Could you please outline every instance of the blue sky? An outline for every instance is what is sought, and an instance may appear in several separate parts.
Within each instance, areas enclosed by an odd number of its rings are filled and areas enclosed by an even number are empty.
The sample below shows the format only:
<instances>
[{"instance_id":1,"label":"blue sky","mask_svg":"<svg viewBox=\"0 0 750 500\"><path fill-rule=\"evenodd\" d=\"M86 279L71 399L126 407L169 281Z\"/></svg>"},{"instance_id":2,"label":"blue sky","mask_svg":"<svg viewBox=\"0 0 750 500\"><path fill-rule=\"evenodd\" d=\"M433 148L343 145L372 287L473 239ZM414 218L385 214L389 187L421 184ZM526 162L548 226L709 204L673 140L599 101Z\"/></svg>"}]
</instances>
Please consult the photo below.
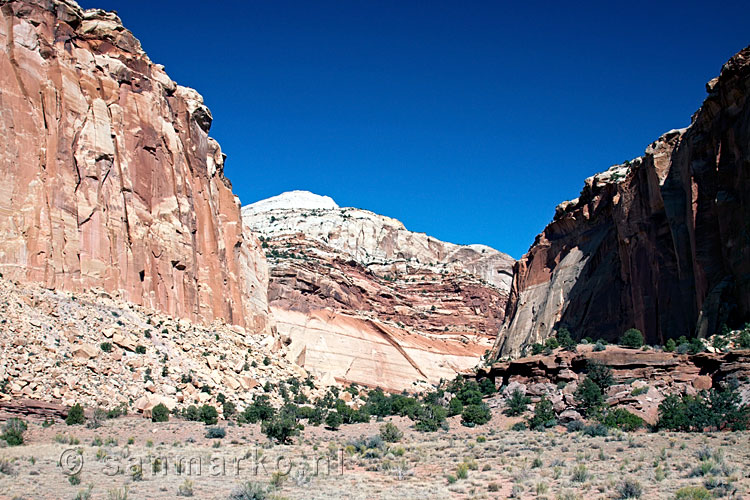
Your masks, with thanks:
<instances>
[{"instance_id":1,"label":"blue sky","mask_svg":"<svg viewBox=\"0 0 750 500\"><path fill-rule=\"evenodd\" d=\"M364 208L402 220L407 228L458 243L485 243L519 258L550 219L558 202L578 196L585 177L643 153L647 144L669 129L686 126L705 96L705 84L732 55L749 43L746 2L723 2L720 9L705 2L652 3L648 2L553 2L545 3L406 1L199 1L85 0L81 6L116 10L155 62L164 64L171 79L199 90L215 117L211 132L228 156L225 170L244 205L295 188L332 196L340 205Z\"/></svg>"}]
</instances>

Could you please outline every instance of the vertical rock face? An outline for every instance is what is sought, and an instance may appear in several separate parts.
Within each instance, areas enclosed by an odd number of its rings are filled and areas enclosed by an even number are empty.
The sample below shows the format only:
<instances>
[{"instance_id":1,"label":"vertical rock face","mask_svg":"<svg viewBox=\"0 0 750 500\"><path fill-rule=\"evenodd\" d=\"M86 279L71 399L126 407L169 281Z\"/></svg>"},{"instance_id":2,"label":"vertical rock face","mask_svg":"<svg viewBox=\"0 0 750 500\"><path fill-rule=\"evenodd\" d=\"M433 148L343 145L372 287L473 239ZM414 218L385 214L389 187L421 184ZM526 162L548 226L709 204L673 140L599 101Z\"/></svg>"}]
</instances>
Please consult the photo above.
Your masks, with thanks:
<instances>
[{"instance_id":1,"label":"vertical rock face","mask_svg":"<svg viewBox=\"0 0 750 500\"><path fill-rule=\"evenodd\" d=\"M546 339L561 325L566 325L578 337L615 339L628 327L640 328L649 343L662 343L669 337L715 334L724 323L735 327L750 319L750 101L750 48L744 49L723 66L720 76L707 84L708 96L687 129L671 131L649 146L643 157L588 179L579 198L557 206L555 217L516 266L505 322L494 349L501 356L517 356L526 345Z\"/></svg>"},{"instance_id":2,"label":"vertical rock face","mask_svg":"<svg viewBox=\"0 0 750 500\"><path fill-rule=\"evenodd\" d=\"M353 382L392 390L413 389L413 381L437 382L441 378L453 378L456 373L473 368L492 344L503 319L514 260L507 255L482 245L456 245L408 230L397 220L355 208L339 208L332 199L307 192L290 192L244 207L243 218L247 226L262 237L271 268L269 300L279 332L289 339L296 362L313 371L331 375L342 382Z\"/></svg>"},{"instance_id":3,"label":"vertical rock face","mask_svg":"<svg viewBox=\"0 0 750 500\"><path fill-rule=\"evenodd\" d=\"M97 10L84 11L70 0L0 1L0 271L6 277L74 291L95 286L119 293L123 299L197 321L220 319L258 331L267 328L266 263L253 236L243 236L239 202L223 174L223 157L219 145L208 136L212 116L197 91L174 84L159 65L152 63L115 14Z\"/></svg>"}]
</instances>

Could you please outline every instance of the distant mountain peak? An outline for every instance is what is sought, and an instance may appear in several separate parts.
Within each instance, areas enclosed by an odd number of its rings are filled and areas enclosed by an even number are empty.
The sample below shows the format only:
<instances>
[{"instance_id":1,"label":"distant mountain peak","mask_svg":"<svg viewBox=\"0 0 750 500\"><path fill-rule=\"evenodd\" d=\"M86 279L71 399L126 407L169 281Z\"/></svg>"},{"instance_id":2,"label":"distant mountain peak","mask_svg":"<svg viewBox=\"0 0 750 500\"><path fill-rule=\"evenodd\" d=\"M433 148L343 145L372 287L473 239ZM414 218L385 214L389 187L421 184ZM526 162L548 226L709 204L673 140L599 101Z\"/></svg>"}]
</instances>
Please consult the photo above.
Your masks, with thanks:
<instances>
[{"instance_id":1,"label":"distant mountain peak","mask_svg":"<svg viewBox=\"0 0 750 500\"><path fill-rule=\"evenodd\" d=\"M323 196L304 190L293 190L244 206L243 211L250 212L263 212L280 209L324 209L328 210L340 208L330 196Z\"/></svg>"}]
</instances>

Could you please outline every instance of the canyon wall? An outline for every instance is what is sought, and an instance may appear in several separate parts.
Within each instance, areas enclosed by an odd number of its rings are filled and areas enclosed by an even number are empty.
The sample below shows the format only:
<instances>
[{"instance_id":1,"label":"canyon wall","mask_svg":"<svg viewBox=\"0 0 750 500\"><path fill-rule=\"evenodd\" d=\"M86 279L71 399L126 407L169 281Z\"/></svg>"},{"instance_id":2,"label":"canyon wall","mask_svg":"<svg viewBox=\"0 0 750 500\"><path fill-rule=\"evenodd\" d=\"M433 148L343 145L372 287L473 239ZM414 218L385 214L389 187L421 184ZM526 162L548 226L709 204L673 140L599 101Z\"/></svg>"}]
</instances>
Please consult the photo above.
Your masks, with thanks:
<instances>
[{"instance_id":1,"label":"canyon wall","mask_svg":"<svg viewBox=\"0 0 750 500\"><path fill-rule=\"evenodd\" d=\"M6 278L43 283L46 287L76 291L97 286L118 294L123 299L200 323L218 319L259 332L268 329L267 267L257 239L243 233L239 203L223 173L224 156L218 144L208 136L212 115L197 92L173 83L161 66L150 61L138 42L114 13L82 9L70 0L0 1L0 208L0 271Z\"/></svg>"},{"instance_id":2,"label":"canyon wall","mask_svg":"<svg viewBox=\"0 0 750 500\"><path fill-rule=\"evenodd\" d=\"M456 245L408 230L397 220L355 208L341 208L330 198L299 191L287 193L244 207L243 218L248 227L262 238L271 269L269 301L279 332L289 343L295 362L315 373L326 374L341 382L351 382L393 390L414 389L414 382L437 382L474 367L491 347L503 320L514 260L507 255L482 245Z\"/></svg>"},{"instance_id":3,"label":"canyon wall","mask_svg":"<svg viewBox=\"0 0 750 500\"><path fill-rule=\"evenodd\" d=\"M663 344L667 338L712 335L725 324L737 327L750 319L750 101L750 47L741 51L725 64L719 76L707 84L708 95L687 129L670 131L648 147L644 156L587 179L580 197L558 206L553 220L536 239L527 254L517 263L504 324L495 346L496 356L518 356L527 345L545 340L565 324L577 338L589 337L615 340L630 326L642 330L648 343Z\"/></svg>"}]
</instances>

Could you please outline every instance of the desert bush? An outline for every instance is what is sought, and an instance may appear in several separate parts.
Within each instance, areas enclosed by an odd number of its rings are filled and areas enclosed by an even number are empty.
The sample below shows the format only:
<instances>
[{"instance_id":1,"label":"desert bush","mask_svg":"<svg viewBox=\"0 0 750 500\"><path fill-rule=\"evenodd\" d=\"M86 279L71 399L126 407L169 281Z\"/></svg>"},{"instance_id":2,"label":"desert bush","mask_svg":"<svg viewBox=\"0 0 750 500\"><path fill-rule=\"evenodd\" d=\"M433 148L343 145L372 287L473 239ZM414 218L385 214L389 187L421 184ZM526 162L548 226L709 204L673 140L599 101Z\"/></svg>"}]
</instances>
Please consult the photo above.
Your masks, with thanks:
<instances>
[{"instance_id":1,"label":"desert bush","mask_svg":"<svg viewBox=\"0 0 750 500\"><path fill-rule=\"evenodd\" d=\"M632 499L636 499L641 497L643 493L643 489L641 485L637 480L631 479L626 479L617 486L617 499L620 500Z\"/></svg>"},{"instance_id":2,"label":"desert bush","mask_svg":"<svg viewBox=\"0 0 750 500\"><path fill-rule=\"evenodd\" d=\"M178 488L177 492L177 496L192 497L194 494L193 487L193 483L190 479L186 479Z\"/></svg>"},{"instance_id":3,"label":"desert bush","mask_svg":"<svg viewBox=\"0 0 750 500\"><path fill-rule=\"evenodd\" d=\"M573 471L571 475L571 481L581 483L586 482L590 476L587 468L584 464L580 464L574 467Z\"/></svg>"},{"instance_id":4,"label":"desert bush","mask_svg":"<svg viewBox=\"0 0 750 500\"><path fill-rule=\"evenodd\" d=\"M534 414L528 421L528 426L530 429L539 431L556 425L556 419L552 402L543 395L540 400L536 405L534 410Z\"/></svg>"},{"instance_id":5,"label":"desert bush","mask_svg":"<svg viewBox=\"0 0 750 500\"><path fill-rule=\"evenodd\" d=\"M341 426L343 422L341 415L336 411L334 410L329 412L326 416L325 421L326 427L333 430L338 430Z\"/></svg>"},{"instance_id":6,"label":"desert bush","mask_svg":"<svg viewBox=\"0 0 750 500\"><path fill-rule=\"evenodd\" d=\"M675 494L675 500L710 500L713 496L706 488L698 486L690 486L688 487L684 487L678 490Z\"/></svg>"},{"instance_id":7,"label":"desert bush","mask_svg":"<svg viewBox=\"0 0 750 500\"><path fill-rule=\"evenodd\" d=\"M112 351L113 347L111 343L109 342L104 342L100 344L100 348L103 352L108 353L109 353Z\"/></svg>"},{"instance_id":8,"label":"desert bush","mask_svg":"<svg viewBox=\"0 0 750 500\"><path fill-rule=\"evenodd\" d=\"M595 423L593 424L587 425L583 427L582 432L585 435L592 437L602 437L608 435L608 428L604 425L600 423Z\"/></svg>"},{"instance_id":9,"label":"desert bush","mask_svg":"<svg viewBox=\"0 0 750 500\"><path fill-rule=\"evenodd\" d=\"M80 425L85 422L84 409L80 404L76 404L69 409L68 414L65 420L67 425Z\"/></svg>"},{"instance_id":10,"label":"desert bush","mask_svg":"<svg viewBox=\"0 0 750 500\"><path fill-rule=\"evenodd\" d=\"M300 430L300 426L295 417L290 411L284 411L283 410L270 419L262 422L261 430L269 439L273 439L280 444L286 444L290 441L291 437L298 435Z\"/></svg>"},{"instance_id":11,"label":"desert bush","mask_svg":"<svg viewBox=\"0 0 750 500\"><path fill-rule=\"evenodd\" d=\"M464 479L468 478L468 474L469 468L467 464L465 463L460 463L456 470L456 474L455 475L457 479Z\"/></svg>"},{"instance_id":12,"label":"desert bush","mask_svg":"<svg viewBox=\"0 0 750 500\"><path fill-rule=\"evenodd\" d=\"M427 404L421 408L421 410L418 415L415 416L415 429L422 432L435 432L446 424L445 420L447 414L446 409L439 405Z\"/></svg>"},{"instance_id":13,"label":"desert bush","mask_svg":"<svg viewBox=\"0 0 750 500\"><path fill-rule=\"evenodd\" d=\"M458 397L454 397L449 401L448 412L448 416L453 416L461 414L463 411L464 405Z\"/></svg>"},{"instance_id":14,"label":"desert bush","mask_svg":"<svg viewBox=\"0 0 750 500\"><path fill-rule=\"evenodd\" d=\"M251 404L246 407L239 420L249 423L255 423L272 418L275 412L274 408L271 405L269 396L265 395L256 395Z\"/></svg>"},{"instance_id":15,"label":"desert bush","mask_svg":"<svg viewBox=\"0 0 750 500\"><path fill-rule=\"evenodd\" d=\"M623 335L621 339L620 344L625 347L635 348L639 348L643 346L644 342L644 337L641 331L634 328L629 328Z\"/></svg>"},{"instance_id":16,"label":"desert bush","mask_svg":"<svg viewBox=\"0 0 750 500\"><path fill-rule=\"evenodd\" d=\"M602 390L590 377L586 377L576 390L575 395L577 402L577 409L589 417L596 416L599 412L604 400L603 397Z\"/></svg>"},{"instance_id":17,"label":"desert bush","mask_svg":"<svg viewBox=\"0 0 750 500\"><path fill-rule=\"evenodd\" d=\"M563 349L567 351L574 352L577 350L577 342L573 338L568 328L566 327L562 327L558 329L556 337L559 344Z\"/></svg>"},{"instance_id":18,"label":"desert bush","mask_svg":"<svg viewBox=\"0 0 750 500\"><path fill-rule=\"evenodd\" d=\"M18 446L22 445L24 441L23 434L28 429L27 425L23 420L16 418L10 418L3 427L3 431L0 436L0 440L4 440L8 446Z\"/></svg>"},{"instance_id":19,"label":"desert bush","mask_svg":"<svg viewBox=\"0 0 750 500\"><path fill-rule=\"evenodd\" d=\"M206 425L215 425L218 421L218 413L215 407L205 404L199 409L199 419Z\"/></svg>"},{"instance_id":20,"label":"desert bush","mask_svg":"<svg viewBox=\"0 0 750 500\"><path fill-rule=\"evenodd\" d=\"M585 428L585 424L582 421L578 420L573 420L566 425L566 429L570 432L577 432L581 431Z\"/></svg>"},{"instance_id":21,"label":"desert bush","mask_svg":"<svg viewBox=\"0 0 750 500\"><path fill-rule=\"evenodd\" d=\"M531 398L525 395L520 389L516 389L511 394L506 403L506 408L504 411L505 415L510 416L519 416L526 412L528 406L531 402Z\"/></svg>"},{"instance_id":22,"label":"desert bush","mask_svg":"<svg viewBox=\"0 0 750 500\"><path fill-rule=\"evenodd\" d=\"M599 340L600 341L597 341L593 348L594 353L595 352L599 352L607 350L606 349L606 345Z\"/></svg>"},{"instance_id":23,"label":"desert bush","mask_svg":"<svg viewBox=\"0 0 750 500\"><path fill-rule=\"evenodd\" d=\"M586 370L587 378L591 379L600 389L604 390L613 385L614 379L611 368L601 363L594 361L588 361Z\"/></svg>"},{"instance_id":24,"label":"desert bush","mask_svg":"<svg viewBox=\"0 0 750 500\"><path fill-rule=\"evenodd\" d=\"M642 418L622 408L613 408L608 411L602 420L603 424L610 428L619 428L624 431L631 432L643 427L644 423Z\"/></svg>"},{"instance_id":25,"label":"desert bush","mask_svg":"<svg viewBox=\"0 0 750 500\"><path fill-rule=\"evenodd\" d=\"M269 498L268 489L260 483L252 482L247 482L237 486L229 495L228 500L265 500Z\"/></svg>"},{"instance_id":26,"label":"desert bush","mask_svg":"<svg viewBox=\"0 0 750 500\"><path fill-rule=\"evenodd\" d=\"M211 439L223 439L226 435L226 430L222 427L208 427L205 437Z\"/></svg>"},{"instance_id":27,"label":"desert bush","mask_svg":"<svg viewBox=\"0 0 750 500\"><path fill-rule=\"evenodd\" d=\"M399 430L399 428L390 422L385 424L380 427L380 435L382 439L386 442L392 443L399 442L403 437L403 432Z\"/></svg>"},{"instance_id":28,"label":"desert bush","mask_svg":"<svg viewBox=\"0 0 750 500\"><path fill-rule=\"evenodd\" d=\"M688 432L701 432L707 429L724 430L746 430L750 421L750 407L741 403L741 397L736 388L726 384L718 390L714 389L692 396L686 394L676 395L668 395L659 406L659 420L656 426L660 429Z\"/></svg>"},{"instance_id":29,"label":"desert bush","mask_svg":"<svg viewBox=\"0 0 750 500\"><path fill-rule=\"evenodd\" d=\"M480 404L476 404L465 406L462 413L462 417L461 421L462 425L469 427L473 427L477 425L483 425L490 421L491 417L491 413L489 408L486 404L482 403Z\"/></svg>"},{"instance_id":30,"label":"desert bush","mask_svg":"<svg viewBox=\"0 0 750 500\"><path fill-rule=\"evenodd\" d=\"M162 403L160 403L152 408L152 414L151 418L152 422L167 422L169 419L169 409Z\"/></svg>"}]
</instances>

